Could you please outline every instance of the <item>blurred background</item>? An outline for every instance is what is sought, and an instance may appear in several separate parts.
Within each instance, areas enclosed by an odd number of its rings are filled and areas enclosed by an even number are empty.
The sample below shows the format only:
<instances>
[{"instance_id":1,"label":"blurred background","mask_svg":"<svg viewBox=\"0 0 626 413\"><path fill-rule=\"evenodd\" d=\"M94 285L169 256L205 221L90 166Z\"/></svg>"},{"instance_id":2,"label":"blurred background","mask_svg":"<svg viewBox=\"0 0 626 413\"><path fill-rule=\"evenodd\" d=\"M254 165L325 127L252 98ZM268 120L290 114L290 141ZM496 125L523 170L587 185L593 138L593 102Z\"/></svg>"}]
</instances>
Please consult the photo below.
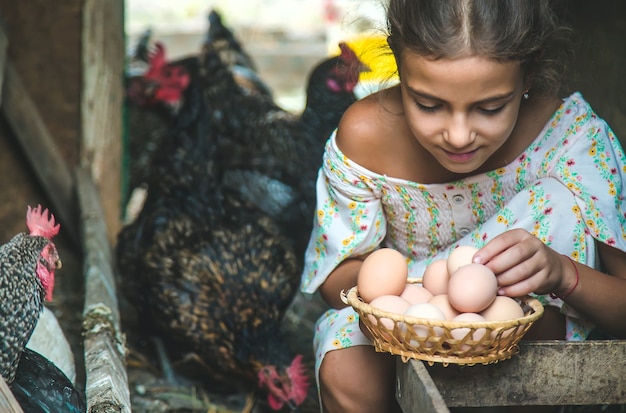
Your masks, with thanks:
<instances>
[{"instance_id":1,"label":"blurred background","mask_svg":"<svg viewBox=\"0 0 626 413\"><path fill-rule=\"evenodd\" d=\"M381 37L384 24L384 10L380 0L184 0L156 2L152 0L127 0L125 4L125 26L128 47L132 48L139 36L149 27L153 30L153 37L165 43L168 51L168 58L175 58L197 53L208 26L207 19L208 11L213 8L220 13L225 24L232 28L238 38L257 63L261 76L275 92L277 100L286 109L298 111L304 107L304 89L307 75L311 67L330 54L338 51L337 44L340 40L355 39L364 36Z\"/></svg>"}]
</instances>

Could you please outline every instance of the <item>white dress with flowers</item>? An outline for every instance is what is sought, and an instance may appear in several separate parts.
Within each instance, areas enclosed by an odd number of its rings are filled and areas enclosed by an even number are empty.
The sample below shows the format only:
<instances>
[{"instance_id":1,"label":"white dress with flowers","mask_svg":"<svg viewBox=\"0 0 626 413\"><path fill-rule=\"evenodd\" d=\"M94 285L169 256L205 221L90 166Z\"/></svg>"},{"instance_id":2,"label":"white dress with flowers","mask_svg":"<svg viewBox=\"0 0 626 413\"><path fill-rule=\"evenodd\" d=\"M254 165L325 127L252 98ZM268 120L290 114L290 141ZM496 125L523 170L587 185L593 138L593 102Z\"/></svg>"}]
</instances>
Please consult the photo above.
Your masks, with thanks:
<instances>
[{"instance_id":1,"label":"white dress with flowers","mask_svg":"<svg viewBox=\"0 0 626 413\"><path fill-rule=\"evenodd\" d=\"M450 250L458 245L482 246L493 237L512 228L525 228L555 250L579 262L598 268L595 240L626 251L626 159L621 145L607 124L596 115L580 93L575 93L566 99L533 143L514 161L502 168L455 182L427 185L377 174L351 161L337 148L334 133L327 143L317 185L317 216L305 258L305 266L302 276L301 291L313 294L334 268L346 258L364 254L382 246L397 249L408 257L409 277L421 277L426 266L433 260L447 257ZM317 372L326 351L357 345L371 345L370 341L360 332L357 315L350 306L341 310L329 309L317 322L314 342ZM567 340L584 340L594 326L581 318L561 300L540 295L541 303L559 307L567 317Z\"/></svg>"}]
</instances>

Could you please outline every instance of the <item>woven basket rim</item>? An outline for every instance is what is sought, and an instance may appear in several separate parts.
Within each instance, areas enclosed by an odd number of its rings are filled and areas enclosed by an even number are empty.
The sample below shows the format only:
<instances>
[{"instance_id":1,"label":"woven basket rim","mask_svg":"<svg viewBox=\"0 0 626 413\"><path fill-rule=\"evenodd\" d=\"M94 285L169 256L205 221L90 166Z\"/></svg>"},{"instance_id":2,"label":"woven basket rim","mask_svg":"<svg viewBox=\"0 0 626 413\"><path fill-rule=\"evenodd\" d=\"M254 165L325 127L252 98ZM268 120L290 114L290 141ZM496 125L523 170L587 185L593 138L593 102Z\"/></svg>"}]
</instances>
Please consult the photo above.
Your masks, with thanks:
<instances>
[{"instance_id":1,"label":"woven basket rim","mask_svg":"<svg viewBox=\"0 0 626 413\"><path fill-rule=\"evenodd\" d=\"M525 302L533 311L529 314L522 317L510 320L506 320L484 321L476 322L441 320L422 318L384 311L372 306L360 299L356 286L350 289L347 293L341 291L341 298L343 302L364 313L372 314L381 317L389 318L395 322L404 322L410 324L415 324L428 326L445 327L450 329L467 327L474 328L494 328L503 327L507 328L529 323L534 322L542 316L544 311L544 307L538 299L527 295L522 297L517 297ZM409 278L409 282L414 283L420 283L422 278Z\"/></svg>"}]
</instances>

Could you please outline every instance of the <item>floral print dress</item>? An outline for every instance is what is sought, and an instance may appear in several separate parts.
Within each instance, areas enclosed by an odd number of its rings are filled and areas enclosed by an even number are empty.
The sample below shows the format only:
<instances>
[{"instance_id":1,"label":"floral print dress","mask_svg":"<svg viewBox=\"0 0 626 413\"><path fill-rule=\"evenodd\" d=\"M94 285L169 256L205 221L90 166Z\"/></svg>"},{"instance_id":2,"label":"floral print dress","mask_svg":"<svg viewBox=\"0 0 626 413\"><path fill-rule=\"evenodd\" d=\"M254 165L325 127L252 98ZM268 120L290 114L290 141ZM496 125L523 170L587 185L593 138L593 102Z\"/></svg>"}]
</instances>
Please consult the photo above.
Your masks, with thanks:
<instances>
[{"instance_id":1,"label":"floral print dress","mask_svg":"<svg viewBox=\"0 0 626 413\"><path fill-rule=\"evenodd\" d=\"M337 147L334 134L328 139L317 183L317 202L315 223L306 253L300 289L305 293L314 293L334 268L348 257L362 255L382 246L397 249L407 257L410 277L421 277L426 266L434 260L445 258L453 248L459 245L473 245L479 248L495 236L513 228L525 228L555 250L591 267L598 268L595 242L601 242L626 251L626 159L620 143L605 121L597 116L579 92L567 97L531 145L515 160L505 167L455 182L428 185L376 174L351 161ZM330 309L318 319L315 332L316 374L325 354L333 349L372 344L359 330L358 315L350 306L339 310ZM560 307L567 319L566 332L568 340L584 340L594 326L561 301L547 296L536 297L544 304Z\"/></svg>"}]
</instances>

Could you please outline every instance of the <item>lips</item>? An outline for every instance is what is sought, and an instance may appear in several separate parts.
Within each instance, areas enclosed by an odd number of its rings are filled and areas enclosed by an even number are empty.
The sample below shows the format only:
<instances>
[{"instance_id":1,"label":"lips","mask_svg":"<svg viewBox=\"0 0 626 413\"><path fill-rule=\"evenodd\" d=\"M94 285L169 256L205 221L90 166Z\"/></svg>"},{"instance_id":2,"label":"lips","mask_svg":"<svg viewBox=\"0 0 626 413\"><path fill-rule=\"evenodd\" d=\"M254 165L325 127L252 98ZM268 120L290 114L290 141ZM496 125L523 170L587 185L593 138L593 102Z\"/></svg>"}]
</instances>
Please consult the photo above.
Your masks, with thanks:
<instances>
[{"instance_id":1,"label":"lips","mask_svg":"<svg viewBox=\"0 0 626 413\"><path fill-rule=\"evenodd\" d=\"M444 151L446 155L451 161L456 162L467 162L471 160L476 154L477 150L470 151L461 153L457 153L451 152L444 150Z\"/></svg>"}]
</instances>

